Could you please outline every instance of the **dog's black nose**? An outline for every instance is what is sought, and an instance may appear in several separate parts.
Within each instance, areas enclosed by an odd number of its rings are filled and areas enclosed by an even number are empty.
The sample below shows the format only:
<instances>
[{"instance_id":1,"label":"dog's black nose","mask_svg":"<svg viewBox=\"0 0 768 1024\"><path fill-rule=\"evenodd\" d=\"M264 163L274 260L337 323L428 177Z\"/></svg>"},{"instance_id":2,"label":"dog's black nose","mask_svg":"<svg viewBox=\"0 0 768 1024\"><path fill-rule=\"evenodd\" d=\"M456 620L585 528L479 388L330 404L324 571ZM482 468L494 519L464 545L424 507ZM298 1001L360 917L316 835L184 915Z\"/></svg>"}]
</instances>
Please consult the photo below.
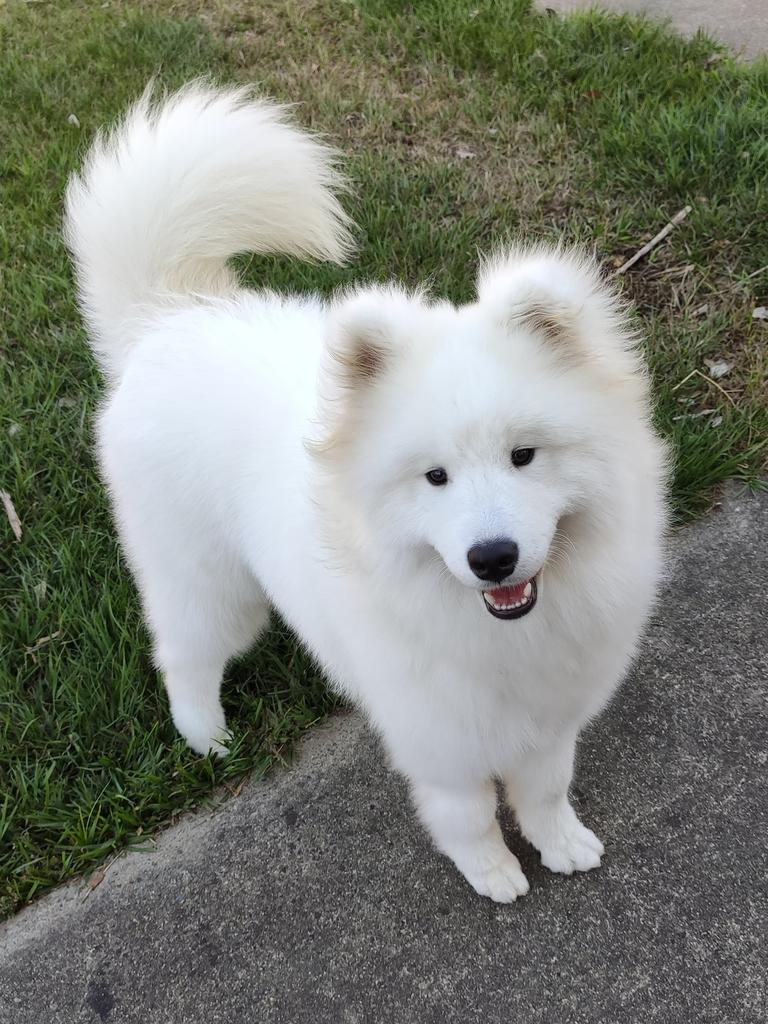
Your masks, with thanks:
<instances>
[{"instance_id":1,"label":"dog's black nose","mask_svg":"<svg viewBox=\"0 0 768 1024\"><path fill-rule=\"evenodd\" d=\"M497 539L475 545L468 551L467 557L469 565L475 575L482 580L500 582L513 573L519 556L518 544L508 539Z\"/></svg>"}]
</instances>

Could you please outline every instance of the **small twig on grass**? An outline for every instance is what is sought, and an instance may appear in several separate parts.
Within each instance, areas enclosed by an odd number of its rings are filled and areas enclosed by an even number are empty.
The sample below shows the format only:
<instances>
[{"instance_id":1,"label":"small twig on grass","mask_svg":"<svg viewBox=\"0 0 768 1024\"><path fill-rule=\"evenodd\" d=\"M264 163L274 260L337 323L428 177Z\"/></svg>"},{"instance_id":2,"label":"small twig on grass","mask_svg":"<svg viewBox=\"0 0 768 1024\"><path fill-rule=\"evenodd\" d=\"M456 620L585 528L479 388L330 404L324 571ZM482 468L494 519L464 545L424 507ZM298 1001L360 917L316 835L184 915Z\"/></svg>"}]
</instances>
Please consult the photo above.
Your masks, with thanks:
<instances>
[{"instance_id":1,"label":"small twig on grass","mask_svg":"<svg viewBox=\"0 0 768 1024\"><path fill-rule=\"evenodd\" d=\"M616 270L614 276L620 275L624 273L654 248L670 234L674 228L684 220L692 210L692 206L686 206L681 210L647 243L640 249L621 266Z\"/></svg>"},{"instance_id":2,"label":"small twig on grass","mask_svg":"<svg viewBox=\"0 0 768 1024\"><path fill-rule=\"evenodd\" d=\"M0 500L3 505L12 531L17 541L21 542L22 532L21 523L9 493L0 489Z\"/></svg>"}]
</instances>

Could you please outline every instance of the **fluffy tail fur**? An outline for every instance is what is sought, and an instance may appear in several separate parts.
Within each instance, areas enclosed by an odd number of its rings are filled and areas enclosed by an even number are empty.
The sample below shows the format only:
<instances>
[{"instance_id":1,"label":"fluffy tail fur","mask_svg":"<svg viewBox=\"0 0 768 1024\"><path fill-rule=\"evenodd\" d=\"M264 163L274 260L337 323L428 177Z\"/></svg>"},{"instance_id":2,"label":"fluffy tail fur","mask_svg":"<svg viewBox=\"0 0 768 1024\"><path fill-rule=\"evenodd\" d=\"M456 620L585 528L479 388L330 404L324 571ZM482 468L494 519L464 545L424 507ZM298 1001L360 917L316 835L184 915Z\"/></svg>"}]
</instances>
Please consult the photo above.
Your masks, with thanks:
<instances>
[{"instance_id":1,"label":"fluffy tail fur","mask_svg":"<svg viewBox=\"0 0 768 1024\"><path fill-rule=\"evenodd\" d=\"M217 89L196 82L166 99L153 103L150 88L110 134L98 136L86 159L82 174L71 177L66 196L65 236L76 263L80 298L95 353L107 375L118 379L141 321L192 297L228 295L237 288L237 279L225 262L238 251L273 252L342 262L351 249L350 222L333 193L345 186L330 149L287 123L285 109L267 101L254 99L248 89Z\"/></svg>"}]
</instances>

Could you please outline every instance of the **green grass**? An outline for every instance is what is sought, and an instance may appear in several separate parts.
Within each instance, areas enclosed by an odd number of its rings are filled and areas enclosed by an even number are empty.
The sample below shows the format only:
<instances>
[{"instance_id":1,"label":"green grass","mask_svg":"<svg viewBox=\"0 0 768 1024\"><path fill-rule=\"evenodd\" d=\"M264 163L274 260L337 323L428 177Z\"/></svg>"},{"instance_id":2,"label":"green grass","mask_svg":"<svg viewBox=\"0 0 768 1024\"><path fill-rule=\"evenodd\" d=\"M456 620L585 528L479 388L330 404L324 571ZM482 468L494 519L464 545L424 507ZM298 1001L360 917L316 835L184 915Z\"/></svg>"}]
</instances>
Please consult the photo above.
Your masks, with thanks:
<instances>
[{"instance_id":1,"label":"green grass","mask_svg":"<svg viewBox=\"0 0 768 1024\"><path fill-rule=\"evenodd\" d=\"M0 914L64 879L87 870L209 796L216 785L250 770L266 771L298 733L332 707L319 673L281 628L231 672L224 696L236 735L233 754L221 764L192 756L175 735L153 670L133 588L121 559L91 455L91 422L100 387L75 310L71 273L59 234L62 189L94 129L120 111L155 72L168 87L202 72L224 80L254 80L279 98L299 101L298 116L344 148L357 189L350 209L360 225L360 259L347 271L305 267L282 260L245 261L251 282L323 290L360 277L434 281L434 289L460 301L470 296L477 250L514 233L587 242L614 268L687 203L694 211L669 239L626 276L625 289L638 307L658 396L657 423L677 446L674 505L680 520L706 507L712 488L729 475L751 480L760 472L768 428L765 382L766 327L750 315L768 292L768 64L740 67L703 37L686 42L649 22L593 15L563 19L531 14L524 2L437 0L427 3L314 1L122 3L12 3L3 9L0 90L2 221L0 225L0 487L12 495L24 532L18 543L0 512ZM734 367L714 386L704 360L724 359Z\"/></svg>"}]
</instances>

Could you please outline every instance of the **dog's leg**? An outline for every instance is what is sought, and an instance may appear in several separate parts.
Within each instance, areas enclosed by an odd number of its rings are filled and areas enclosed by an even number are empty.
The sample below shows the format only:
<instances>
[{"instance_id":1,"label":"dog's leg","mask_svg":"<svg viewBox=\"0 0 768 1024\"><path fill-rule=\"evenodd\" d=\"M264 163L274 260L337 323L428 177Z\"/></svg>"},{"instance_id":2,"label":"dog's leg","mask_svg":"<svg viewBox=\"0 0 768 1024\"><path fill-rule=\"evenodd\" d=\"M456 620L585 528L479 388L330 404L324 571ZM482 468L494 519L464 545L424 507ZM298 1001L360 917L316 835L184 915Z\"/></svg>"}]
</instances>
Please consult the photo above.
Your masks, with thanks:
<instances>
[{"instance_id":1,"label":"dog's leg","mask_svg":"<svg viewBox=\"0 0 768 1024\"><path fill-rule=\"evenodd\" d=\"M412 788L414 801L422 821L430 832L437 847L450 858L477 892L498 902L511 902L528 892L529 886L517 859L505 845L496 816L496 793L491 782L459 789L439 787L413 781Z\"/></svg>"},{"instance_id":2,"label":"dog's leg","mask_svg":"<svg viewBox=\"0 0 768 1024\"><path fill-rule=\"evenodd\" d=\"M576 871L586 871L599 866L604 847L596 835L580 822L568 799L568 791L573 773L575 743L576 735L569 735L553 745L542 749L528 752L505 778L507 796L516 813L521 832L540 852L543 865L555 872L570 874Z\"/></svg>"},{"instance_id":3,"label":"dog's leg","mask_svg":"<svg viewBox=\"0 0 768 1024\"><path fill-rule=\"evenodd\" d=\"M210 661L207 665L200 660L186 663L182 659L173 664L160 664L169 701L172 717L177 730L195 752L204 755L212 751L220 756L226 755L228 737L225 715L220 699L220 690L225 661Z\"/></svg>"},{"instance_id":4,"label":"dog's leg","mask_svg":"<svg viewBox=\"0 0 768 1024\"><path fill-rule=\"evenodd\" d=\"M224 711L219 697L224 667L231 658L247 649L269 622L269 608L264 595L252 579L231 569L221 576L211 574L163 580L162 586L142 587L147 618L155 638L155 661L163 675L174 723L191 748L202 755L212 750L219 755L226 754L227 733Z\"/></svg>"}]
</instances>

